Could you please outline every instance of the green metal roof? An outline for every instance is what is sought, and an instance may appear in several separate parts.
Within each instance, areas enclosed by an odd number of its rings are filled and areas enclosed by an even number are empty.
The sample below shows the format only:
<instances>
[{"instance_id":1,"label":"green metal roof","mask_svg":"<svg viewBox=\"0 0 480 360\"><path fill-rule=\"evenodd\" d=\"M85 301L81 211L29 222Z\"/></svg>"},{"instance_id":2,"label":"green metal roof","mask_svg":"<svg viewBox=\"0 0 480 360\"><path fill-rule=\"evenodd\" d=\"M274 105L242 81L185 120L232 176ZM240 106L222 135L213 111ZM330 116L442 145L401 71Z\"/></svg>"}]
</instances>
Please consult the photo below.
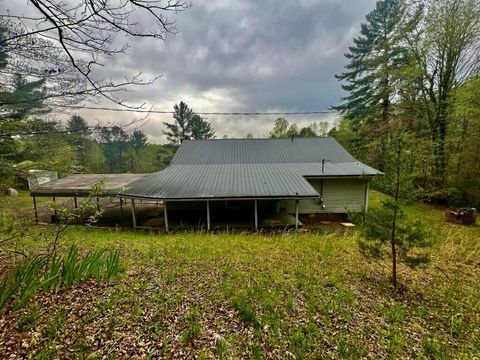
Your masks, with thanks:
<instances>
[{"instance_id":1,"label":"green metal roof","mask_svg":"<svg viewBox=\"0 0 480 360\"><path fill-rule=\"evenodd\" d=\"M182 143L171 163L165 170L145 176L129 185L122 195L134 197L174 200L251 198L314 198L320 196L305 178L312 177L369 176L382 173L356 160L333 138L317 138L259 139L187 140Z\"/></svg>"}]
</instances>

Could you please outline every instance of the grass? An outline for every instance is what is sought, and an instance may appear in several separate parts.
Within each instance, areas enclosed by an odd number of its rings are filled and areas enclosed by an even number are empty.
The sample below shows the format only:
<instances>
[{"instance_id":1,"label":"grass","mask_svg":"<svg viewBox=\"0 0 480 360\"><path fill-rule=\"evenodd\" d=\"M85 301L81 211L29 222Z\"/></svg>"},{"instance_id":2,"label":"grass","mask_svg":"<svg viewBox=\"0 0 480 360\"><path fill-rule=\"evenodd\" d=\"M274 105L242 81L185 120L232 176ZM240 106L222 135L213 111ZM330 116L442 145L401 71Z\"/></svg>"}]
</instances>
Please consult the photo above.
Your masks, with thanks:
<instances>
[{"instance_id":1,"label":"grass","mask_svg":"<svg viewBox=\"0 0 480 360\"><path fill-rule=\"evenodd\" d=\"M81 282L56 292L40 292L22 308L4 313L0 319L0 357L27 356L42 358L67 357L222 358L386 358L474 358L480 356L480 248L480 226L466 227L445 223L441 209L422 204L409 204L406 208L408 216L421 218L428 223L435 236L435 247L431 249L432 263L425 269L413 270L400 265L399 280L403 286L401 293L392 291L388 281L390 261L365 261L357 249L358 234L354 229L311 234L297 233L264 235L250 234L214 234L194 233L160 234L119 232L109 229L72 228L67 235L67 245L75 244L85 253L105 248L119 250L127 267L112 284L99 285L94 281ZM372 193L372 207L381 200L382 194ZM14 200L20 205L28 203L22 196ZM44 231L44 227L36 227L34 231Z\"/></svg>"}]
</instances>

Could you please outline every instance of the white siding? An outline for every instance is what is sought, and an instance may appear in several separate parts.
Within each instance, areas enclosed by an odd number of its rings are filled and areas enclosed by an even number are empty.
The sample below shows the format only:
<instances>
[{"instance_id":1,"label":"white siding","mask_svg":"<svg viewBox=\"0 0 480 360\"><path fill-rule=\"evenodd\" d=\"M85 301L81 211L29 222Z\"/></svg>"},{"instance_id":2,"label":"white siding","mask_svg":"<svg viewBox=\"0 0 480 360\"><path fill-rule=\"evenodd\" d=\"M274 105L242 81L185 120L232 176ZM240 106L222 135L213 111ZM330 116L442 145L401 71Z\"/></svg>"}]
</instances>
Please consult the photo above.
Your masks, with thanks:
<instances>
[{"instance_id":1,"label":"white siding","mask_svg":"<svg viewBox=\"0 0 480 360\"><path fill-rule=\"evenodd\" d=\"M301 200L299 203L299 214L318 213L345 213L349 211L358 212L362 211L365 204L366 192L365 180L356 178L345 179L338 178L334 179L323 179L323 196L325 208L322 208L320 200ZM309 179L309 181L317 191L321 194L321 179ZM294 201L286 201L283 207L286 207L288 213L295 213L295 205Z\"/></svg>"}]
</instances>

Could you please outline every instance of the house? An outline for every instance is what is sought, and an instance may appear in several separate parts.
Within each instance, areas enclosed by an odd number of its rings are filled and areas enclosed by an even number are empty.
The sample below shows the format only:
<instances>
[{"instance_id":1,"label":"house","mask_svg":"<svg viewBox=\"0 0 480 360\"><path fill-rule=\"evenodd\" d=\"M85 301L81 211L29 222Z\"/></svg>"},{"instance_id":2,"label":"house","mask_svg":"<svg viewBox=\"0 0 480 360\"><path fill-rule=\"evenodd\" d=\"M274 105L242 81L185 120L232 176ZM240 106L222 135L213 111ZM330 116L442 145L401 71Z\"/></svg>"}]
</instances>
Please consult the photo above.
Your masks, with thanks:
<instances>
[{"instance_id":1,"label":"house","mask_svg":"<svg viewBox=\"0 0 480 360\"><path fill-rule=\"evenodd\" d=\"M295 226L299 225L298 214L359 212L368 207L368 178L382 173L358 161L343 148L333 137L291 138L284 139L236 139L184 140L168 167L162 171L144 176L130 184L119 194L120 198L130 198L134 209L134 202L140 200L154 200L163 202L165 227L168 231L169 214L182 213L194 213L204 215L208 230L217 218L233 213L236 218L247 217L257 229L262 218L279 216L283 214L293 217Z\"/></svg>"}]
</instances>

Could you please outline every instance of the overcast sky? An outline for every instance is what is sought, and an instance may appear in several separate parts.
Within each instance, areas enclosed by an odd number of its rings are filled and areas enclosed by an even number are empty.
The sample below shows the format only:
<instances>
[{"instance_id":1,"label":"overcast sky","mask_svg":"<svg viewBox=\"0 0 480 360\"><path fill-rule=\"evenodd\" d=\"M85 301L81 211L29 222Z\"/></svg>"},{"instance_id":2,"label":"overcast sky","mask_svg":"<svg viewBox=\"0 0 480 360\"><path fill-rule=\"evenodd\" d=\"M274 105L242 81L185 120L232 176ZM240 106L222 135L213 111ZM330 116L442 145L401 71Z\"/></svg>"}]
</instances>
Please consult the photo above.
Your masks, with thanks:
<instances>
[{"instance_id":1,"label":"overcast sky","mask_svg":"<svg viewBox=\"0 0 480 360\"><path fill-rule=\"evenodd\" d=\"M333 75L341 72L345 61L343 55L351 43L366 15L375 5L375 0L250 0L193 0L191 8L176 15L178 33L168 37L165 42L145 39L135 40L127 54L115 58L105 71L116 77L136 73L139 69L148 77L162 74L162 78L149 88L138 88L129 95L129 101L137 103L146 103L159 110L171 110L174 104L182 100L198 112L303 111L328 110L329 106L338 103L342 94L341 86ZM244 137L248 132L256 136L266 136L276 116L237 117L231 116L207 116L220 137L227 134L231 137ZM151 115L142 128L153 142L164 142L162 121L171 121L171 115ZM126 122L135 118L135 114L130 113L124 114L83 110L82 115L90 122ZM325 120L334 121L337 115L291 116L286 119L301 126L313 121ZM26 0L16 0L8 6L4 1L2 7L31 7Z\"/></svg>"}]
</instances>

